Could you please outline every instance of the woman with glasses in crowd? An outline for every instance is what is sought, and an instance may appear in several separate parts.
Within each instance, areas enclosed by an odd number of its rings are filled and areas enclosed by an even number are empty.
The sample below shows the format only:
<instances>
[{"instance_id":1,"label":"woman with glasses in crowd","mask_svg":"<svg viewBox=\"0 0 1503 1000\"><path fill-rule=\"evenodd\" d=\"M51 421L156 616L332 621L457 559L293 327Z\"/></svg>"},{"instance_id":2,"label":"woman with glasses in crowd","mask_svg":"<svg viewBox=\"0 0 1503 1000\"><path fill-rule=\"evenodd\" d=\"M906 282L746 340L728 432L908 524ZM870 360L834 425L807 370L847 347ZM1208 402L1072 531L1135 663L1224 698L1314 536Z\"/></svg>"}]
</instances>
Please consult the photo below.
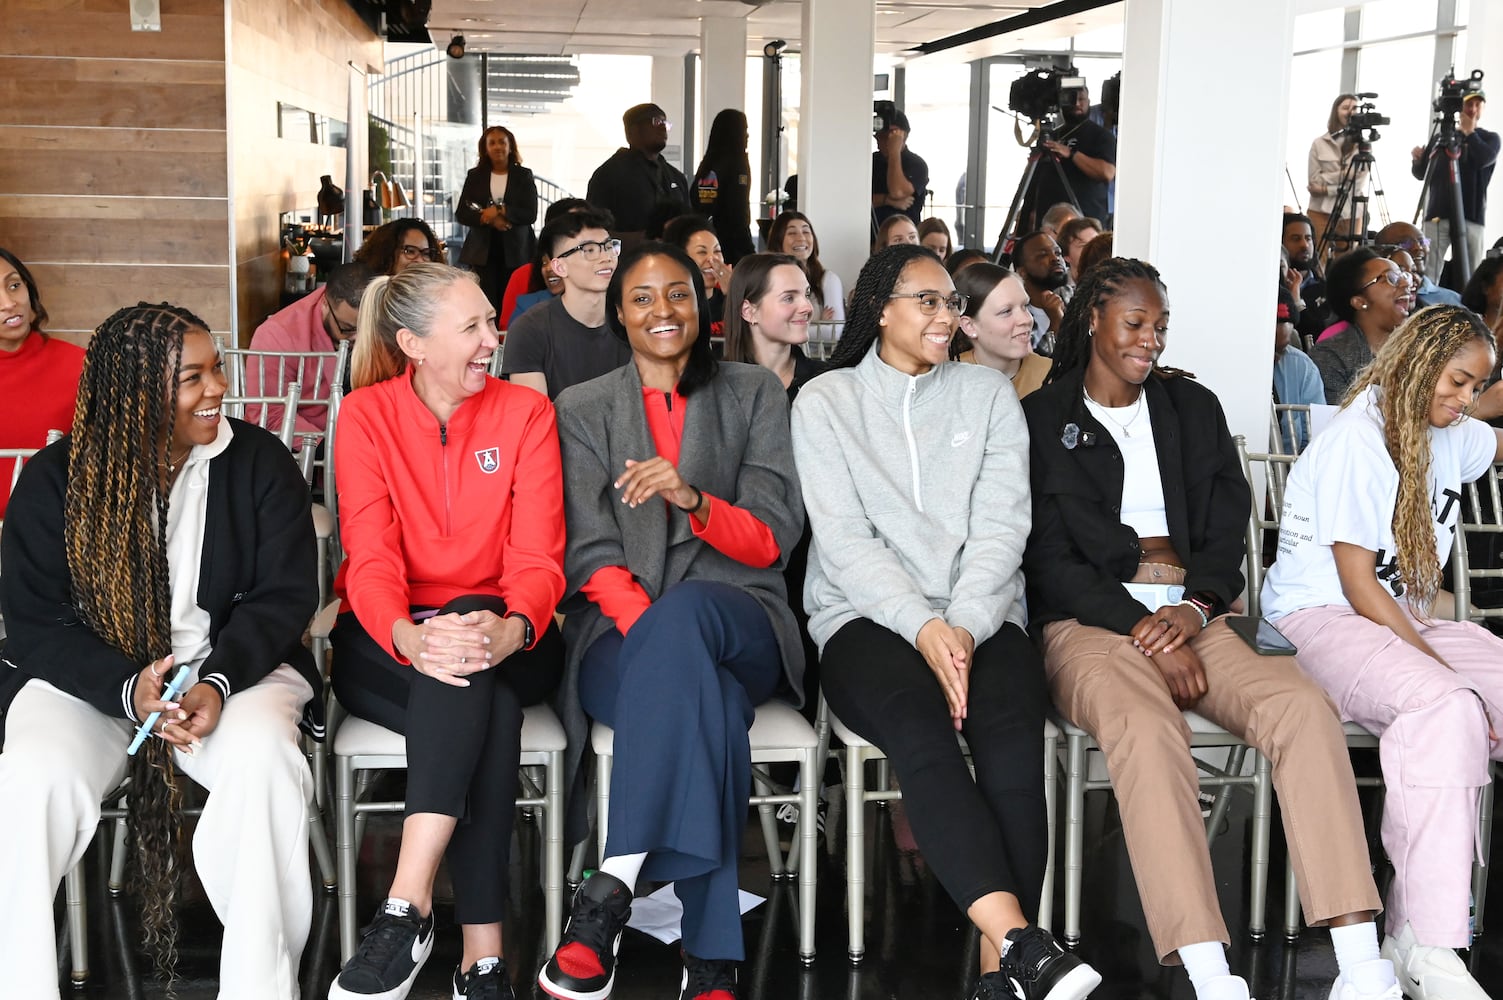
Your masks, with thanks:
<instances>
[{"instance_id":1,"label":"woman with glasses in crowd","mask_svg":"<svg viewBox=\"0 0 1503 1000\"><path fill-rule=\"evenodd\" d=\"M1487 995L1453 949L1470 947L1469 898L1480 789L1492 782L1491 761L1503 758L1497 727L1503 716L1503 641L1472 621L1449 621L1453 596L1442 590L1442 576L1459 523L1463 485L1483 477L1503 456L1503 434L1470 415L1496 364L1495 338L1477 315L1462 307L1435 306L1415 314L1391 336L1345 398L1342 409L1295 463L1285 488L1278 554L1262 586L1262 611L1299 649L1299 664L1334 699L1342 717L1379 736L1384 787L1382 842L1395 871L1388 893L1383 955L1394 962L1404 994L1414 1000L1483 1000Z\"/></svg>"},{"instance_id":2,"label":"woman with glasses in crowd","mask_svg":"<svg viewBox=\"0 0 1503 1000\"><path fill-rule=\"evenodd\" d=\"M1230 973L1225 948L1230 939L1221 913L1198 797L1199 779L1184 712L1194 710L1268 758L1307 923L1329 924L1340 975L1330 994L1336 1000L1399 1000L1392 967L1379 958L1374 914L1381 907L1369 868L1360 808L1340 721L1327 698L1290 658L1260 656L1232 631L1225 618L1243 588L1244 537L1252 499L1217 397L1185 372L1159 365L1170 323L1167 289L1151 264L1113 257L1088 272L1066 310L1048 383L1023 401L1030 441L1034 515L1025 559L1030 627L1040 634L1052 699L1064 717L1090 734L1105 755L1149 932L1161 963L1183 962L1198 1000L1248 1000L1248 983Z\"/></svg>"},{"instance_id":3,"label":"woman with glasses in crowd","mask_svg":"<svg viewBox=\"0 0 1503 1000\"><path fill-rule=\"evenodd\" d=\"M1339 322L1322 335L1310 355L1320 371L1328 404L1341 405L1357 372L1370 363L1391 334L1408 316L1411 299L1409 294L1410 278L1397 264L1367 247L1360 247L1336 259L1327 271L1327 301Z\"/></svg>"},{"instance_id":4,"label":"woman with glasses in crowd","mask_svg":"<svg viewBox=\"0 0 1503 1000\"><path fill-rule=\"evenodd\" d=\"M812 292L819 307L818 320L839 322L845 319L844 291L840 278L834 271L826 269L819 259L819 249L817 236L808 217L800 212L790 210L779 214L772 224L767 241L767 251L777 253L787 253L798 260L807 273Z\"/></svg>"},{"instance_id":5,"label":"woman with glasses in crowd","mask_svg":"<svg viewBox=\"0 0 1503 1000\"><path fill-rule=\"evenodd\" d=\"M947 363L950 342L968 302L929 249L906 244L881 250L864 265L855 287L847 325L826 373L803 390L793 412L794 450L814 538L804 590L811 636L821 649L821 684L834 714L885 752L900 780L914 837L941 884L983 935L978 1000L1083 1000L1101 978L1033 923L1041 895L1048 845L1043 782L1043 730L1047 699L1042 663L1024 628L1022 560L1029 522L1027 434L1017 399L1005 377L987 367ZM976 769L972 779L956 733L964 733Z\"/></svg>"},{"instance_id":6,"label":"woman with glasses in crowd","mask_svg":"<svg viewBox=\"0 0 1503 1000\"><path fill-rule=\"evenodd\" d=\"M805 662L781 570L803 526L783 385L759 366L718 363L711 351L702 270L672 244L647 242L625 253L607 291L607 316L612 332L631 346L631 363L558 397L559 432L566 479L568 593L563 604L569 659L562 704L577 756L587 734L587 715L615 730L606 857L577 892L563 941L538 976L544 993L567 1000L600 1000L612 992L617 948L639 879L673 881L684 910L682 1000L725 1000L736 995L737 967L745 956L738 896L738 865L751 782L749 732L756 706L778 695L799 702Z\"/></svg>"},{"instance_id":7,"label":"woman with glasses in crowd","mask_svg":"<svg viewBox=\"0 0 1503 1000\"><path fill-rule=\"evenodd\" d=\"M379 275L395 275L415 263L439 261L441 257L439 241L425 221L418 218L399 218L380 227L368 235L354 255L354 260L364 263Z\"/></svg>"},{"instance_id":8,"label":"woman with glasses in crowd","mask_svg":"<svg viewBox=\"0 0 1503 1000\"><path fill-rule=\"evenodd\" d=\"M494 308L500 310L508 281L514 270L531 263L537 250L532 226L538 215L538 195L532 171L524 166L512 131L498 124L485 129L478 142L479 160L466 176L455 212L455 219L470 229L460 253L460 263L479 273L483 290Z\"/></svg>"}]
</instances>

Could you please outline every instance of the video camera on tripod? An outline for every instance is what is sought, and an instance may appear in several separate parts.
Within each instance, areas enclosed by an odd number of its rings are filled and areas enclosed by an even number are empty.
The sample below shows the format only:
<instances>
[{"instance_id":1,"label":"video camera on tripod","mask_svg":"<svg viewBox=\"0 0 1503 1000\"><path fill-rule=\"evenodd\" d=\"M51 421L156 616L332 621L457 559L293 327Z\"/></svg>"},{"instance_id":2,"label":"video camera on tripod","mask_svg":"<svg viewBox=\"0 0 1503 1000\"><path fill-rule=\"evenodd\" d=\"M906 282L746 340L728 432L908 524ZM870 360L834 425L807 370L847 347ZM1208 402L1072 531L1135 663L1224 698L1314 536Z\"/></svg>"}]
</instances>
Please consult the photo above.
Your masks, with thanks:
<instances>
[{"instance_id":1,"label":"video camera on tripod","mask_svg":"<svg viewBox=\"0 0 1503 1000\"><path fill-rule=\"evenodd\" d=\"M1332 138L1350 136L1359 143L1370 143L1382 138L1376 127L1391 125L1391 118L1378 114L1375 102L1379 95L1374 92L1363 92L1353 95L1359 103L1350 116L1346 126L1332 133Z\"/></svg>"},{"instance_id":2,"label":"video camera on tripod","mask_svg":"<svg viewBox=\"0 0 1503 1000\"><path fill-rule=\"evenodd\" d=\"M1447 220L1452 234L1465 234L1467 230L1460 177L1460 161L1467 137L1460 133L1460 119L1466 100L1483 94L1483 70L1473 70L1467 78L1458 79L1453 68L1438 83L1438 93L1432 104L1433 129L1424 151L1427 158L1420 195L1415 214L1416 226L1424 215L1432 186L1444 183L1449 193L1449 211ZM1472 265L1465 238L1452 241L1452 262L1462 275L1470 275ZM1444 255L1444 247L1438 247L1435 252Z\"/></svg>"},{"instance_id":3,"label":"video camera on tripod","mask_svg":"<svg viewBox=\"0 0 1503 1000\"><path fill-rule=\"evenodd\" d=\"M1010 110L1030 120L1039 122L1044 137L1051 138L1062 115L1063 107L1075 104L1080 91L1086 88L1086 81L1072 65L1065 67L1050 67L1034 69L1015 80L1009 90L1008 105Z\"/></svg>"},{"instance_id":4,"label":"video camera on tripod","mask_svg":"<svg viewBox=\"0 0 1503 1000\"><path fill-rule=\"evenodd\" d=\"M1473 70L1468 78L1458 80L1453 69L1438 83L1438 94L1432 104L1433 120L1445 134L1454 129L1466 99L1483 91L1483 70Z\"/></svg>"}]
</instances>

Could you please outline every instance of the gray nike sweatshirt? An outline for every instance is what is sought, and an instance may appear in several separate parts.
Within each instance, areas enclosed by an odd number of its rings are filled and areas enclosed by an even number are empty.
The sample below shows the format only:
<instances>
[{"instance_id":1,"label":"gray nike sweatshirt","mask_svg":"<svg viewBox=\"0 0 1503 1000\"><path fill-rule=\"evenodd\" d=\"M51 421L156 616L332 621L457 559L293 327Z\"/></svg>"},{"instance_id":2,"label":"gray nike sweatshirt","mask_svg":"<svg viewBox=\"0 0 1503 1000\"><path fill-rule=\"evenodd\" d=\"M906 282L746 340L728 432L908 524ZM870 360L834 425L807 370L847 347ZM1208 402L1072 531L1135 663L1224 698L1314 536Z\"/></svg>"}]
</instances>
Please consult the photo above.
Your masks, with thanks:
<instances>
[{"instance_id":1,"label":"gray nike sweatshirt","mask_svg":"<svg viewBox=\"0 0 1503 1000\"><path fill-rule=\"evenodd\" d=\"M862 616L914 643L920 628L935 616L970 632L979 646L1008 622L1025 625L1021 560L1031 525L1028 430L1016 395L1006 376L984 366L946 363L913 378L881 362L875 346L858 365L821 374L802 389L791 414L794 454L813 537L804 587L810 634L820 648L847 622Z\"/></svg>"}]
</instances>

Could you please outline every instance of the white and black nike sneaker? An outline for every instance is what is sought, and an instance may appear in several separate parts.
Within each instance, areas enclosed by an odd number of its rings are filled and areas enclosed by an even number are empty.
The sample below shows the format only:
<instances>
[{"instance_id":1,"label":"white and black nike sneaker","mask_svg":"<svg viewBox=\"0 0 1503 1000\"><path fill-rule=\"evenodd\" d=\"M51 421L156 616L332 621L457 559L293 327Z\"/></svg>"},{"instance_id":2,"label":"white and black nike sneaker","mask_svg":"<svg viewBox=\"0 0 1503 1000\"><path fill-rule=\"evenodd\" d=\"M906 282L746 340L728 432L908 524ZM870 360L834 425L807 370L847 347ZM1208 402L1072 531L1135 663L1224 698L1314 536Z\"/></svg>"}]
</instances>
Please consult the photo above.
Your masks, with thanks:
<instances>
[{"instance_id":1,"label":"white and black nike sneaker","mask_svg":"<svg viewBox=\"0 0 1503 1000\"><path fill-rule=\"evenodd\" d=\"M384 901L371 924L363 930L363 938L357 950L330 986L328 1000L404 1000L432 949L434 936L433 915L419 916L411 904L403 900L392 898Z\"/></svg>"},{"instance_id":2,"label":"white and black nike sneaker","mask_svg":"<svg viewBox=\"0 0 1503 1000\"><path fill-rule=\"evenodd\" d=\"M1001 958L999 972L982 975L973 1000L1084 1000L1101 982L1101 975L1077 956L1064 952L1046 930L1032 925L1007 933L1011 946Z\"/></svg>"}]
</instances>

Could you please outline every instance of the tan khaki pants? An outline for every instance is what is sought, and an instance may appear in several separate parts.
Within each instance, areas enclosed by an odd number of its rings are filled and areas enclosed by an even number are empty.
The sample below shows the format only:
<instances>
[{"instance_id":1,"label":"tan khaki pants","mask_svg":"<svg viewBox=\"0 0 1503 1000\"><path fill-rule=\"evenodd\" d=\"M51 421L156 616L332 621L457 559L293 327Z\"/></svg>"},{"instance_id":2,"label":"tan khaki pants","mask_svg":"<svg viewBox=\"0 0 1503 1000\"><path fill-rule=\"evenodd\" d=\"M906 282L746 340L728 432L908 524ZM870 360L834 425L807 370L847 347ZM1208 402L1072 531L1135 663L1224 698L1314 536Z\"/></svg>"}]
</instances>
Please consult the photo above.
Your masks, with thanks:
<instances>
[{"instance_id":1,"label":"tan khaki pants","mask_svg":"<svg viewBox=\"0 0 1503 1000\"><path fill-rule=\"evenodd\" d=\"M1181 945L1211 941L1230 942L1217 897L1199 804L1197 770L1189 750L1190 730L1152 659L1134 647L1130 637L1070 620L1047 624L1043 629L1046 669L1054 703L1071 722L1090 733L1105 754L1149 931L1161 961L1170 961ZM1321 689L1302 673L1293 657L1258 656L1219 618L1189 644L1203 663L1209 691L1195 709L1269 758L1306 920L1311 926L1348 913L1381 909L1370 871L1360 811L1345 741L1335 709Z\"/></svg>"}]
</instances>

